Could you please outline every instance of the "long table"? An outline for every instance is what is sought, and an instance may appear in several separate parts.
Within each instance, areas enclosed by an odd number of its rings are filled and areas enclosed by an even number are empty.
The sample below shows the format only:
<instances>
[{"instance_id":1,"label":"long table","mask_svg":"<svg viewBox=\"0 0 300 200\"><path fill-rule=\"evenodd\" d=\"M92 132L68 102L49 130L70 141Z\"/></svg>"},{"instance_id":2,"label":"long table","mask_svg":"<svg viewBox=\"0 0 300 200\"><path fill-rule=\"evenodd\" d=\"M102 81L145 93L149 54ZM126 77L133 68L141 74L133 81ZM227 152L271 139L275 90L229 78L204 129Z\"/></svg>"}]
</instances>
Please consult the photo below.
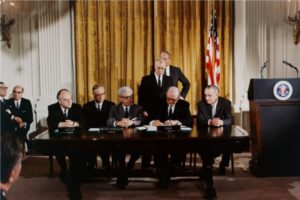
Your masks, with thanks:
<instances>
[{"instance_id":1,"label":"long table","mask_svg":"<svg viewBox=\"0 0 300 200\"><path fill-rule=\"evenodd\" d=\"M249 149L249 134L239 126L232 125L218 128L206 127L194 127L192 131L158 132L139 131L134 128L129 128L113 133L102 132L98 133L92 133L84 131L79 134L53 134L46 131L38 135L32 140L35 150L39 153L47 155L60 154L64 154L68 155L75 161L71 162L70 167L75 175L80 171L80 168L73 167L81 161L84 156L90 153L110 153L116 155L120 153L126 154L137 153L145 153L159 155L173 153L195 152L212 157L226 150L232 153L238 153ZM216 196L215 190L213 186L212 167L206 170L205 182L206 180L206 192L205 197L210 198ZM80 191L80 184L74 186L73 179L68 186L69 192L75 188Z\"/></svg>"}]
</instances>

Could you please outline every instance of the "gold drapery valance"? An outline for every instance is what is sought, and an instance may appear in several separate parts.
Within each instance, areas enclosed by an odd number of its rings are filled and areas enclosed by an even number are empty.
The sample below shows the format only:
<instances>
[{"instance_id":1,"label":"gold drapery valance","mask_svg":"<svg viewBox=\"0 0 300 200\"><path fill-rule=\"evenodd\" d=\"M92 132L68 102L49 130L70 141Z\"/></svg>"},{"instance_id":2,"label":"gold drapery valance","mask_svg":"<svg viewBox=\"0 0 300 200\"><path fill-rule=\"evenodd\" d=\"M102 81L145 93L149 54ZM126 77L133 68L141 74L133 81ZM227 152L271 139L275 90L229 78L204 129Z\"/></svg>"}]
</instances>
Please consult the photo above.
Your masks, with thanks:
<instances>
[{"instance_id":1,"label":"gold drapery valance","mask_svg":"<svg viewBox=\"0 0 300 200\"><path fill-rule=\"evenodd\" d=\"M191 110L195 115L197 102L202 98L203 88L206 84L205 73L205 55L210 17L210 11L212 7L217 10L221 60L221 79L220 86L221 96L230 97L230 73L232 36L233 2L227 1L125 1L99 1L77 0L75 4L75 38L76 72L76 87L77 101L82 104L92 99L92 86L96 83L104 85L106 89L107 98L117 103L117 89L121 86L127 85L133 88L135 93L135 102L137 102L137 89L143 76L150 73L154 59L159 57L161 51L166 50L170 52L173 65L180 67L192 84L186 100L191 103Z\"/></svg>"}]
</instances>

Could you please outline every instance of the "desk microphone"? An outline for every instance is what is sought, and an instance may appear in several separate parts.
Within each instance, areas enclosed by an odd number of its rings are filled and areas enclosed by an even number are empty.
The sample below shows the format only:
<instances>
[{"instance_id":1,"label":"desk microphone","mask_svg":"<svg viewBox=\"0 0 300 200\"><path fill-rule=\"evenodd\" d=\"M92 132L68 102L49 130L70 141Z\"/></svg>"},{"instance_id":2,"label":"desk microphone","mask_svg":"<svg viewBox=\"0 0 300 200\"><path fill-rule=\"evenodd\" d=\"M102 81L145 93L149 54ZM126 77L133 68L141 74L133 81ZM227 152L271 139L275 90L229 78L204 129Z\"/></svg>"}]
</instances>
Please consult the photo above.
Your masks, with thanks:
<instances>
[{"instance_id":1,"label":"desk microphone","mask_svg":"<svg viewBox=\"0 0 300 200\"><path fill-rule=\"evenodd\" d=\"M266 60L261 67L261 78L263 78L263 71L267 66L267 62L268 64L269 60Z\"/></svg>"},{"instance_id":2,"label":"desk microphone","mask_svg":"<svg viewBox=\"0 0 300 200\"><path fill-rule=\"evenodd\" d=\"M298 77L298 68L290 63L284 60L282 62L295 70L297 74L297 79Z\"/></svg>"}]
</instances>

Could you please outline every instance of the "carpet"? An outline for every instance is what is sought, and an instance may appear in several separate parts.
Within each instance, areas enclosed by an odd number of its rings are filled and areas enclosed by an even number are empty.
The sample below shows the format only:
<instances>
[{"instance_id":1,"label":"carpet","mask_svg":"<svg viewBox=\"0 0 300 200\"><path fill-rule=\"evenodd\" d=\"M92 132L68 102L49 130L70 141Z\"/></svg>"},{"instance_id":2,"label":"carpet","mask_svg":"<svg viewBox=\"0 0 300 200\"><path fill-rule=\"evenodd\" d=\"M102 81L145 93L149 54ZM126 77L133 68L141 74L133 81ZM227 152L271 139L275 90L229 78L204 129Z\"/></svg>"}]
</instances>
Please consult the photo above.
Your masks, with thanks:
<instances>
[{"instance_id":1,"label":"carpet","mask_svg":"<svg viewBox=\"0 0 300 200\"><path fill-rule=\"evenodd\" d=\"M221 176L217 175L217 168L214 171L215 175L214 180L218 198L222 200L257 200L255 199L264 200L275 199L300 200L300 177L266 178L258 178L251 175L248 171L248 164L250 157L249 153L235 154L235 176L231 175L230 170L230 166L227 170L227 176ZM125 190L120 190L115 187L115 178L109 179L100 179L95 183L84 183L82 186L83 199L92 200L112 200L131 199L136 200L140 199L145 200L156 200L160 199L167 200L184 200L203 199L204 191L204 182L199 181L197 177L180 177L178 178L172 178L172 182L168 189L164 190L155 187L156 179L152 178L130 178L130 183ZM7 195L9 200L63 200L67 199L66 187L57 177L59 169L55 161L54 164L54 178L49 178L48 157L33 156L29 156L23 162L23 167L20 178L14 184ZM217 167L220 157L215 160L215 167Z\"/></svg>"}]
</instances>

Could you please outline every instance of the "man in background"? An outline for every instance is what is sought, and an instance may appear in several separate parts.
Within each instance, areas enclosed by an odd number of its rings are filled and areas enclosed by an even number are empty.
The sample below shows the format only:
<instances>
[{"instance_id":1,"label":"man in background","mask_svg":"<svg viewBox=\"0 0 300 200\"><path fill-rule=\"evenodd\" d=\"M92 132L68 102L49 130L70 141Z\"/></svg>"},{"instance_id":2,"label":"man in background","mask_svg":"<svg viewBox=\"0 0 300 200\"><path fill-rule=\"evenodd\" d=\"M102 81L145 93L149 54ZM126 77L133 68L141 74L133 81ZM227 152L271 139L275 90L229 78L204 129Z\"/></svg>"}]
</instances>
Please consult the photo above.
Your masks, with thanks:
<instances>
[{"instance_id":1,"label":"man in background","mask_svg":"<svg viewBox=\"0 0 300 200\"><path fill-rule=\"evenodd\" d=\"M12 98L8 100L8 110L7 110L12 116L12 118L14 122L14 126L15 132L21 141L24 142L28 141L27 136L30 126L33 121L33 115L32 106L30 100L22 97L24 92L24 88L20 85L16 85L13 89L13 96Z\"/></svg>"},{"instance_id":2,"label":"man in background","mask_svg":"<svg viewBox=\"0 0 300 200\"><path fill-rule=\"evenodd\" d=\"M91 128L97 128L106 126L106 124L111 107L115 105L113 102L106 100L105 95L105 89L104 87L97 84L95 84L92 89L94 98L94 100L87 103L83 106L83 113L85 120L85 125L87 129L87 130ZM109 154L102 153L100 156L102 160L102 164L106 169L110 168L109 155ZM89 159L88 160L88 168L94 168L95 165L96 167L96 155L88 155Z\"/></svg>"},{"instance_id":3,"label":"man in background","mask_svg":"<svg viewBox=\"0 0 300 200\"><path fill-rule=\"evenodd\" d=\"M198 109L197 119L198 125L203 126L208 126L219 127L228 125L232 125L233 119L231 112L231 102L225 98L219 97L219 91L217 87L213 85L210 85L205 88L204 96L205 94L205 101L199 101L197 105ZM220 174L225 174L226 172L226 168L229 164L230 157L230 153L226 151L222 153L222 160L220 164L219 169ZM212 163L208 163L206 164L212 165Z\"/></svg>"},{"instance_id":4,"label":"man in background","mask_svg":"<svg viewBox=\"0 0 300 200\"><path fill-rule=\"evenodd\" d=\"M178 82L181 82L182 86L182 91L181 89L180 95L181 99L185 99L189 90L190 86L190 82L189 81L180 69L180 68L171 65L171 55L168 51L164 51L160 53L160 58L164 60L166 64L165 75L171 77L173 81L173 85L177 87L178 87Z\"/></svg>"},{"instance_id":5,"label":"man in background","mask_svg":"<svg viewBox=\"0 0 300 200\"><path fill-rule=\"evenodd\" d=\"M153 74L147 75L142 78L141 84L138 91L138 104L142 106L144 110L144 114L147 119L146 118L146 123L147 123L154 119L157 115L159 111L161 105L165 100L166 95L165 97L167 91L170 86L173 86L173 82L171 77L164 75L164 71L166 66L166 64L163 59L157 59L155 62L155 70Z\"/></svg>"},{"instance_id":6,"label":"man in background","mask_svg":"<svg viewBox=\"0 0 300 200\"><path fill-rule=\"evenodd\" d=\"M1 160L1 171L0 178L1 176L0 189L0 199L2 200L6 200L6 194L9 190L13 183L18 179L22 166L21 162L22 160L23 150L23 146L17 137L13 134L9 132L4 132L6 133L2 133L0 138L1 142L1 155L0 153Z\"/></svg>"}]
</instances>

